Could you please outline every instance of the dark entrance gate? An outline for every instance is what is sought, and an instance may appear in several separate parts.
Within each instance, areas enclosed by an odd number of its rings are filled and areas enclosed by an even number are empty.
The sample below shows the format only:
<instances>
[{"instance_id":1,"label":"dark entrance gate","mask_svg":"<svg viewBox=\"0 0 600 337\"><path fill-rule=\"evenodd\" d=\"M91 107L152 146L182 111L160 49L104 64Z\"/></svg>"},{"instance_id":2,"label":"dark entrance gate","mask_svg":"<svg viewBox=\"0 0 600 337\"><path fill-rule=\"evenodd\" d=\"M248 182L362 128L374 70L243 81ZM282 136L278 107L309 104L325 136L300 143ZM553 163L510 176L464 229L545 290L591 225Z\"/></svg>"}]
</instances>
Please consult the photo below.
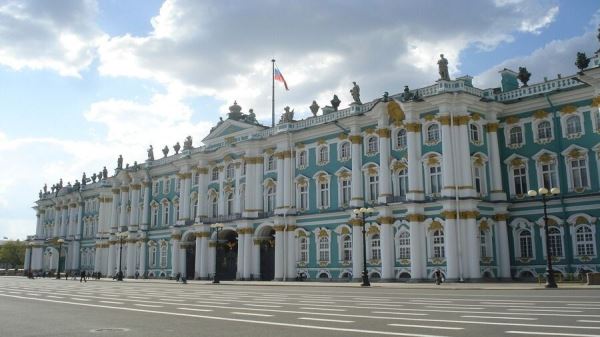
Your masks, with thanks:
<instances>
[{"instance_id":1,"label":"dark entrance gate","mask_svg":"<svg viewBox=\"0 0 600 337\"><path fill-rule=\"evenodd\" d=\"M217 261L216 270L220 280L236 280L237 264L237 233L234 231L225 231L224 233L220 233L217 248Z\"/></svg>"},{"instance_id":2,"label":"dark entrance gate","mask_svg":"<svg viewBox=\"0 0 600 337\"><path fill-rule=\"evenodd\" d=\"M186 264L186 274L185 274L187 279L193 279L195 276L195 249L196 251L195 243L187 243L185 250L186 254L185 258Z\"/></svg>"},{"instance_id":3,"label":"dark entrance gate","mask_svg":"<svg viewBox=\"0 0 600 337\"><path fill-rule=\"evenodd\" d=\"M261 280L269 281L274 279L275 250L275 232L272 228L267 236L261 240L260 249L260 276Z\"/></svg>"}]
</instances>

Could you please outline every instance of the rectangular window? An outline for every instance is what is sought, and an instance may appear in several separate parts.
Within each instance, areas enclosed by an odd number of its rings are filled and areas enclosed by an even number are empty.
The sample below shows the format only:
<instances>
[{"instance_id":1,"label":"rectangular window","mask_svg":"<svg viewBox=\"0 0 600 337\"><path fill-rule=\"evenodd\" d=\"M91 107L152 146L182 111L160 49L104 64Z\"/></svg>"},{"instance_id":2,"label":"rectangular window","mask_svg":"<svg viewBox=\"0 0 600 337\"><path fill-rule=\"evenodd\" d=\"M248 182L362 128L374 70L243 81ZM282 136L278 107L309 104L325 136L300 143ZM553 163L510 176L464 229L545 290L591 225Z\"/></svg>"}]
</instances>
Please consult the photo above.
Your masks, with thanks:
<instances>
[{"instance_id":1,"label":"rectangular window","mask_svg":"<svg viewBox=\"0 0 600 337\"><path fill-rule=\"evenodd\" d=\"M558 186L557 180L556 169L556 163L542 163L541 166L542 184L544 188L550 189Z\"/></svg>"},{"instance_id":2,"label":"rectangular window","mask_svg":"<svg viewBox=\"0 0 600 337\"><path fill-rule=\"evenodd\" d=\"M570 162L571 166L572 180L572 187L575 189L582 189L588 187L586 163L585 159L579 159L577 160L573 160Z\"/></svg>"},{"instance_id":3,"label":"rectangular window","mask_svg":"<svg viewBox=\"0 0 600 337\"><path fill-rule=\"evenodd\" d=\"M350 180L346 179L345 179L341 181L341 187L342 205L345 206L349 205L351 197L351 187Z\"/></svg>"},{"instance_id":4,"label":"rectangular window","mask_svg":"<svg viewBox=\"0 0 600 337\"><path fill-rule=\"evenodd\" d=\"M483 185L483 180L482 167L476 166L474 167L473 168L473 174L474 186L477 194L482 195L484 194Z\"/></svg>"},{"instance_id":5,"label":"rectangular window","mask_svg":"<svg viewBox=\"0 0 600 337\"><path fill-rule=\"evenodd\" d=\"M517 195L523 195L527 193L527 180L526 171L525 167L521 167L517 168L513 168L513 179L515 191L516 196Z\"/></svg>"},{"instance_id":6,"label":"rectangular window","mask_svg":"<svg viewBox=\"0 0 600 337\"><path fill-rule=\"evenodd\" d=\"M378 176L376 175L372 175L368 177L368 194L369 200L370 202L377 201L378 195Z\"/></svg>"},{"instance_id":7,"label":"rectangular window","mask_svg":"<svg viewBox=\"0 0 600 337\"><path fill-rule=\"evenodd\" d=\"M160 264L161 268L165 268L167 265L168 251L168 247L165 243L165 245L161 246L160 251Z\"/></svg>"},{"instance_id":8,"label":"rectangular window","mask_svg":"<svg viewBox=\"0 0 600 337\"><path fill-rule=\"evenodd\" d=\"M430 189L431 189L430 193L433 194L439 194L441 191L442 186L441 177L442 179L441 171L441 167L439 166L431 166L430 168L429 166L430 180Z\"/></svg>"},{"instance_id":9,"label":"rectangular window","mask_svg":"<svg viewBox=\"0 0 600 337\"><path fill-rule=\"evenodd\" d=\"M408 174L406 169L399 171L398 178L398 195L402 197L406 196L407 190L408 192Z\"/></svg>"},{"instance_id":10,"label":"rectangular window","mask_svg":"<svg viewBox=\"0 0 600 337\"><path fill-rule=\"evenodd\" d=\"M303 186L299 186L299 209L304 210L308 209L308 186L306 185L301 185Z\"/></svg>"},{"instance_id":11,"label":"rectangular window","mask_svg":"<svg viewBox=\"0 0 600 337\"><path fill-rule=\"evenodd\" d=\"M323 183L319 183L320 187L320 206L323 208L328 208L329 206L329 183L327 182L321 182Z\"/></svg>"}]
</instances>

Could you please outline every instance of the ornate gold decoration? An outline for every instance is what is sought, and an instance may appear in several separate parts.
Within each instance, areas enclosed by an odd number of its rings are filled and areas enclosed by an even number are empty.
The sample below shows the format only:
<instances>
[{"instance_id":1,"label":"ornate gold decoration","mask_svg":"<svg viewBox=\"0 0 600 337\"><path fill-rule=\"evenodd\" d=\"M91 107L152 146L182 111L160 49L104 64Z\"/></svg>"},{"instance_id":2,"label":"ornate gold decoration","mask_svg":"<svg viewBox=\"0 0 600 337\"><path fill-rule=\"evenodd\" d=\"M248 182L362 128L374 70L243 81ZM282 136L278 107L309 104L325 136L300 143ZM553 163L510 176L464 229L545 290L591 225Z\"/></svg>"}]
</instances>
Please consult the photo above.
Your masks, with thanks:
<instances>
[{"instance_id":1,"label":"ornate gold decoration","mask_svg":"<svg viewBox=\"0 0 600 337\"><path fill-rule=\"evenodd\" d=\"M362 136L360 135L351 135L350 137L349 135L349 140L350 140L352 144L361 144L362 142Z\"/></svg>"},{"instance_id":2,"label":"ornate gold decoration","mask_svg":"<svg viewBox=\"0 0 600 337\"><path fill-rule=\"evenodd\" d=\"M487 132L497 132L498 128L499 128L499 124L497 123L489 123L485 125Z\"/></svg>"},{"instance_id":3,"label":"ornate gold decoration","mask_svg":"<svg viewBox=\"0 0 600 337\"><path fill-rule=\"evenodd\" d=\"M524 161L520 158L515 158L511 160L510 163L512 167L519 167L523 165L524 165Z\"/></svg>"},{"instance_id":4,"label":"ornate gold decoration","mask_svg":"<svg viewBox=\"0 0 600 337\"><path fill-rule=\"evenodd\" d=\"M430 225L428 229L429 229L429 231L443 230L443 225L438 221L433 221Z\"/></svg>"},{"instance_id":5,"label":"ornate gold decoration","mask_svg":"<svg viewBox=\"0 0 600 337\"><path fill-rule=\"evenodd\" d=\"M303 149L305 146L305 144L301 142L298 143L297 142L295 146L300 149Z\"/></svg>"},{"instance_id":6,"label":"ornate gold decoration","mask_svg":"<svg viewBox=\"0 0 600 337\"><path fill-rule=\"evenodd\" d=\"M371 127L366 128L364 131L366 134L373 134L375 132L375 128Z\"/></svg>"},{"instance_id":7,"label":"ornate gold decoration","mask_svg":"<svg viewBox=\"0 0 600 337\"><path fill-rule=\"evenodd\" d=\"M321 145L326 144L326 140L324 138L320 138L317 142L318 145Z\"/></svg>"},{"instance_id":8,"label":"ornate gold decoration","mask_svg":"<svg viewBox=\"0 0 600 337\"><path fill-rule=\"evenodd\" d=\"M327 237L329 236L327 231L324 229L322 229L319 231L318 238Z\"/></svg>"},{"instance_id":9,"label":"ornate gold decoration","mask_svg":"<svg viewBox=\"0 0 600 337\"><path fill-rule=\"evenodd\" d=\"M372 176L376 175L378 174L377 167L373 164L371 164L368 168L367 170L369 175Z\"/></svg>"},{"instance_id":10,"label":"ornate gold decoration","mask_svg":"<svg viewBox=\"0 0 600 337\"><path fill-rule=\"evenodd\" d=\"M439 164L439 160L436 154L430 154L427 159L427 165L431 166Z\"/></svg>"},{"instance_id":11,"label":"ornate gold decoration","mask_svg":"<svg viewBox=\"0 0 600 337\"><path fill-rule=\"evenodd\" d=\"M284 159L285 155L285 152L278 152L274 154L274 157L277 159Z\"/></svg>"},{"instance_id":12,"label":"ornate gold decoration","mask_svg":"<svg viewBox=\"0 0 600 337\"><path fill-rule=\"evenodd\" d=\"M568 153L568 157L572 159L577 159L583 156L584 153L580 150L575 148Z\"/></svg>"},{"instance_id":13,"label":"ornate gold decoration","mask_svg":"<svg viewBox=\"0 0 600 337\"><path fill-rule=\"evenodd\" d=\"M441 125L450 125L450 116L446 115L442 116L439 116L437 120L439 121Z\"/></svg>"},{"instance_id":14,"label":"ornate gold decoration","mask_svg":"<svg viewBox=\"0 0 600 337\"><path fill-rule=\"evenodd\" d=\"M479 154L473 155L474 161L475 166L479 166L479 167L483 166L484 162L484 161L483 157Z\"/></svg>"},{"instance_id":15,"label":"ornate gold decoration","mask_svg":"<svg viewBox=\"0 0 600 337\"><path fill-rule=\"evenodd\" d=\"M367 231L367 234L370 235L380 234L380 231L378 227L373 225L369 226L369 227Z\"/></svg>"},{"instance_id":16,"label":"ornate gold decoration","mask_svg":"<svg viewBox=\"0 0 600 337\"><path fill-rule=\"evenodd\" d=\"M427 121L431 121L435 119L435 115L433 114L427 114L424 116L422 117Z\"/></svg>"},{"instance_id":17,"label":"ornate gold decoration","mask_svg":"<svg viewBox=\"0 0 600 337\"><path fill-rule=\"evenodd\" d=\"M422 125L419 123L407 123L405 127L408 132L420 132L421 130Z\"/></svg>"},{"instance_id":18,"label":"ornate gold decoration","mask_svg":"<svg viewBox=\"0 0 600 337\"><path fill-rule=\"evenodd\" d=\"M544 164L550 163L554 161L554 157L548 153L544 153L539 157L539 161Z\"/></svg>"},{"instance_id":19,"label":"ornate gold decoration","mask_svg":"<svg viewBox=\"0 0 600 337\"><path fill-rule=\"evenodd\" d=\"M377 221L381 224L393 224L395 220L395 218L391 216L385 216L377 218Z\"/></svg>"},{"instance_id":20,"label":"ornate gold decoration","mask_svg":"<svg viewBox=\"0 0 600 337\"><path fill-rule=\"evenodd\" d=\"M304 232L306 231L299 231L297 235L299 237L307 237L306 233Z\"/></svg>"},{"instance_id":21,"label":"ornate gold decoration","mask_svg":"<svg viewBox=\"0 0 600 337\"><path fill-rule=\"evenodd\" d=\"M549 114L547 111L543 110L538 110L533 113L534 120L535 119L542 119L546 118Z\"/></svg>"},{"instance_id":22,"label":"ornate gold decoration","mask_svg":"<svg viewBox=\"0 0 600 337\"><path fill-rule=\"evenodd\" d=\"M345 179L351 177L351 172L344 170L339 173L339 177L343 179Z\"/></svg>"},{"instance_id":23,"label":"ornate gold decoration","mask_svg":"<svg viewBox=\"0 0 600 337\"><path fill-rule=\"evenodd\" d=\"M506 124L510 124L509 125L518 123L520 119L518 119L520 118L515 116L511 116L509 117L505 120Z\"/></svg>"},{"instance_id":24,"label":"ornate gold decoration","mask_svg":"<svg viewBox=\"0 0 600 337\"><path fill-rule=\"evenodd\" d=\"M463 125L467 125L470 119L470 116L466 115L462 115L464 116L455 116L454 119L454 124L458 126Z\"/></svg>"},{"instance_id":25,"label":"ornate gold decoration","mask_svg":"<svg viewBox=\"0 0 600 337\"><path fill-rule=\"evenodd\" d=\"M127 192L129 191L129 187L127 186L121 186L120 190L122 191L120 192Z\"/></svg>"},{"instance_id":26,"label":"ornate gold decoration","mask_svg":"<svg viewBox=\"0 0 600 337\"><path fill-rule=\"evenodd\" d=\"M466 219L476 219L479 214L479 212L474 210L470 211L464 211L460 212L460 214L461 218Z\"/></svg>"},{"instance_id":27,"label":"ornate gold decoration","mask_svg":"<svg viewBox=\"0 0 600 337\"><path fill-rule=\"evenodd\" d=\"M452 211L446 210L440 213L440 215L446 219L456 219L457 215L456 211Z\"/></svg>"},{"instance_id":28,"label":"ornate gold decoration","mask_svg":"<svg viewBox=\"0 0 600 337\"><path fill-rule=\"evenodd\" d=\"M483 220L485 221L481 221L479 225L479 229L482 231L486 231L490 229L490 227L487 221Z\"/></svg>"},{"instance_id":29,"label":"ornate gold decoration","mask_svg":"<svg viewBox=\"0 0 600 337\"><path fill-rule=\"evenodd\" d=\"M349 234L351 233L348 227L342 227L341 232L340 234L344 235Z\"/></svg>"},{"instance_id":30,"label":"ornate gold decoration","mask_svg":"<svg viewBox=\"0 0 600 337\"><path fill-rule=\"evenodd\" d=\"M341 133L338 135L338 139L340 140L344 140L348 138L348 135L345 133Z\"/></svg>"},{"instance_id":31,"label":"ornate gold decoration","mask_svg":"<svg viewBox=\"0 0 600 337\"><path fill-rule=\"evenodd\" d=\"M393 100L392 99L389 103L388 101L387 110L388 116L391 122L400 122L404 120L405 118L405 113L397 102Z\"/></svg>"},{"instance_id":32,"label":"ornate gold decoration","mask_svg":"<svg viewBox=\"0 0 600 337\"><path fill-rule=\"evenodd\" d=\"M396 161L392 167L393 170L396 171L400 171L407 168L407 166L404 162L398 161Z\"/></svg>"},{"instance_id":33,"label":"ornate gold decoration","mask_svg":"<svg viewBox=\"0 0 600 337\"><path fill-rule=\"evenodd\" d=\"M592 98L591 106L594 107L600 107L600 96L599 96Z\"/></svg>"},{"instance_id":34,"label":"ornate gold decoration","mask_svg":"<svg viewBox=\"0 0 600 337\"><path fill-rule=\"evenodd\" d=\"M494 215L494 220L497 221L501 221L506 222L508 218L508 214L504 213L502 213Z\"/></svg>"},{"instance_id":35,"label":"ornate gold decoration","mask_svg":"<svg viewBox=\"0 0 600 337\"><path fill-rule=\"evenodd\" d=\"M197 170L199 174L208 174L209 170L207 167L199 167Z\"/></svg>"},{"instance_id":36,"label":"ornate gold decoration","mask_svg":"<svg viewBox=\"0 0 600 337\"><path fill-rule=\"evenodd\" d=\"M573 105L568 105L566 106L565 106L561 109L560 110L561 114L571 114L577 111L577 107Z\"/></svg>"},{"instance_id":37,"label":"ornate gold decoration","mask_svg":"<svg viewBox=\"0 0 600 337\"><path fill-rule=\"evenodd\" d=\"M411 260L409 259L400 259L400 264L407 265L409 265Z\"/></svg>"},{"instance_id":38,"label":"ornate gold decoration","mask_svg":"<svg viewBox=\"0 0 600 337\"><path fill-rule=\"evenodd\" d=\"M390 138L391 134L391 130L387 128L381 128L376 131L378 132L376 132L379 137L386 138Z\"/></svg>"},{"instance_id":39,"label":"ornate gold decoration","mask_svg":"<svg viewBox=\"0 0 600 337\"><path fill-rule=\"evenodd\" d=\"M285 227L284 225L276 225L272 227L274 228L273 229L276 231L284 231Z\"/></svg>"},{"instance_id":40,"label":"ornate gold decoration","mask_svg":"<svg viewBox=\"0 0 600 337\"><path fill-rule=\"evenodd\" d=\"M577 225L584 224L588 224L588 220L584 217L582 216L578 216L575 220L575 224Z\"/></svg>"},{"instance_id":41,"label":"ornate gold decoration","mask_svg":"<svg viewBox=\"0 0 600 337\"><path fill-rule=\"evenodd\" d=\"M181 234L171 234L171 239L178 240L182 239L181 238Z\"/></svg>"},{"instance_id":42,"label":"ornate gold decoration","mask_svg":"<svg viewBox=\"0 0 600 337\"><path fill-rule=\"evenodd\" d=\"M292 232L296 230L299 227L295 225L288 225L287 230L288 232Z\"/></svg>"},{"instance_id":43,"label":"ornate gold decoration","mask_svg":"<svg viewBox=\"0 0 600 337\"><path fill-rule=\"evenodd\" d=\"M233 136L229 136L224 138L225 143L230 144L234 143L235 139Z\"/></svg>"},{"instance_id":44,"label":"ornate gold decoration","mask_svg":"<svg viewBox=\"0 0 600 337\"><path fill-rule=\"evenodd\" d=\"M409 222L421 222L425 220L425 216L421 214L408 214L407 213L406 218Z\"/></svg>"},{"instance_id":45,"label":"ornate gold decoration","mask_svg":"<svg viewBox=\"0 0 600 337\"><path fill-rule=\"evenodd\" d=\"M446 261L442 258L432 258L431 260L432 264L439 265L443 264Z\"/></svg>"},{"instance_id":46,"label":"ornate gold decoration","mask_svg":"<svg viewBox=\"0 0 600 337\"><path fill-rule=\"evenodd\" d=\"M477 121L481 119L481 116L480 115L476 113L472 113L470 117L472 120Z\"/></svg>"},{"instance_id":47,"label":"ornate gold decoration","mask_svg":"<svg viewBox=\"0 0 600 337\"><path fill-rule=\"evenodd\" d=\"M353 218L355 219L350 219L348 222L349 225L354 226L362 226L363 222L362 219L358 218Z\"/></svg>"},{"instance_id":48,"label":"ornate gold decoration","mask_svg":"<svg viewBox=\"0 0 600 337\"><path fill-rule=\"evenodd\" d=\"M318 182L320 183L324 183L328 181L328 178L326 174L322 173L317 177Z\"/></svg>"},{"instance_id":49,"label":"ornate gold decoration","mask_svg":"<svg viewBox=\"0 0 600 337\"><path fill-rule=\"evenodd\" d=\"M275 150L275 148L268 148L270 149L266 149L264 152L265 154L270 155L274 154Z\"/></svg>"}]
</instances>

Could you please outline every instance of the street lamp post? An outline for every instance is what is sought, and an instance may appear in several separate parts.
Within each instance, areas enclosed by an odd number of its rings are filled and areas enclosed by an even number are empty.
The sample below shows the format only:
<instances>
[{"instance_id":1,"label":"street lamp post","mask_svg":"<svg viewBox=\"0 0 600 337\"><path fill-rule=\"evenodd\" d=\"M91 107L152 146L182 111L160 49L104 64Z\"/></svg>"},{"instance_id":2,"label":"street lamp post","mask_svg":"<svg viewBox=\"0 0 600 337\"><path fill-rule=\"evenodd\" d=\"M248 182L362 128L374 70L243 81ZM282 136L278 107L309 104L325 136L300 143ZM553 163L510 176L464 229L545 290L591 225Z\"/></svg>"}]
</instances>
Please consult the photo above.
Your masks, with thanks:
<instances>
[{"instance_id":1,"label":"street lamp post","mask_svg":"<svg viewBox=\"0 0 600 337\"><path fill-rule=\"evenodd\" d=\"M373 208L365 208L363 207L359 209L354 209L354 214L362 217L362 231L363 253L363 263L362 282L361 286L370 286L368 275L366 257L366 225L365 220L367 216L375 212Z\"/></svg>"},{"instance_id":2,"label":"street lamp post","mask_svg":"<svg viewBox=\"0 0 600 337\"><path fill-rule=\"evenodd\" d=\"M219 232L224 226L224 224L220 223L215 223L210 225L210 229L211 228L216 230L215 257L215 267L213 280L213 284L217 284L221 282L219 281L218 276L218 250L219 236Z\"/></svg>"},{"instance_id":3,"label":"street lamp post","mask_svg":"<svg viewBox=\"0 0 600 337\"><path fill-rule=\"evenodd\" d=\"M62 239L58 239L57 242L59 243L58 256L57 270L56 275L56 279L60 279L60 275L61 257L62 245L64 242L64 240Z\"/></svg>"},{"instance_id":4,"label":"street lamp post","mask_svg":"<svg viewBox=\"0 0 600 337\"><path fill-rule=\"evenodd\" d=\"M547 276L545 287L548 288L558 288L554 278L554 272L552 266L552 258L550 246L548 225L547 204L547 199L552 196L560 194L560 189L556 187L549 190L543 187L538 190L539 191L531 190L528 191L528 196L533 197L540 195L542 199L544 215L544 224L546 247L547 268L546 272Z\"/></svg>"},{"instance_id":5,"label":"street lamp post","mask_svg":"<svg viewBox=\"0 0 600 337\"><path fill-rule=\"evenodd\" d=\"M123 281L122 262L122 251L124 238L127 233L123 232L121 232L116 235L119 237L120 248L119 246L119 268L117 276L117 281Z\"/></svg>"}]
</instances>

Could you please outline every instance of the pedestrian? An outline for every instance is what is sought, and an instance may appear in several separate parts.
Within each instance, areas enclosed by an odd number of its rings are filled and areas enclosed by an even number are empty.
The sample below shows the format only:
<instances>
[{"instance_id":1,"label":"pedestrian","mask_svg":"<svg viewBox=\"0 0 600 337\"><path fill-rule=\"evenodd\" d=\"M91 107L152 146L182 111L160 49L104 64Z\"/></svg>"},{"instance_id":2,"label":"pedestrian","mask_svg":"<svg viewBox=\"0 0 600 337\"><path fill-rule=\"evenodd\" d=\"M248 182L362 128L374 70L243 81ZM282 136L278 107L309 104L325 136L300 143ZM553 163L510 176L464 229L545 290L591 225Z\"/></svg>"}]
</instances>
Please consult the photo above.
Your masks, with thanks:
<instances>
[{"instance_id":1,"label":"pedestrian","mask_svg":"<svg viewBox=\"0 0 600 337\"><path fill-rule=\"evenodd\" d=\"M68 280L69 274L69 272L65 272L65 280Z\"/></svg>"},{"instance_id":2,"label":"pedestrian","mask_svg":"<svg viewBox=\"0 0 600 337\"><path fill-rule=\"evenodd\" d=\"M177 273L176 276L176 282L179 282L181 278L181 273Z\"/></svg>"},{"instance_id":3,"label":"pedestrian","mask_svg":"<svg viewBox=\"0 0 600 337\"><path fill-rule=\"evenodd\" d=\"M80 274L80 284L83 281L87 283L86 277L86 273L85 270L82 270Z\"/></svg>"},{"instance_id":4,"label":"pedestrian","mask_svg":"<svg viewBox=\"0 0 600 337\"><path fill-rule=\"evenodd\" d=\"M436 285L440 285L442 281L442 274L440 270L441 269L436 269L436 272L435 270L434 274Z\"/></svg>"},{"instance_id":5,"label":"pedestrian","mask_svg":"<svg viewBox=\"0 0 600 337\"><path fill-rule=\"evenodd\" d=\"M139 271L136 271L135 276L136 281L139 277Z\"/></svg>"}]
</instances>

